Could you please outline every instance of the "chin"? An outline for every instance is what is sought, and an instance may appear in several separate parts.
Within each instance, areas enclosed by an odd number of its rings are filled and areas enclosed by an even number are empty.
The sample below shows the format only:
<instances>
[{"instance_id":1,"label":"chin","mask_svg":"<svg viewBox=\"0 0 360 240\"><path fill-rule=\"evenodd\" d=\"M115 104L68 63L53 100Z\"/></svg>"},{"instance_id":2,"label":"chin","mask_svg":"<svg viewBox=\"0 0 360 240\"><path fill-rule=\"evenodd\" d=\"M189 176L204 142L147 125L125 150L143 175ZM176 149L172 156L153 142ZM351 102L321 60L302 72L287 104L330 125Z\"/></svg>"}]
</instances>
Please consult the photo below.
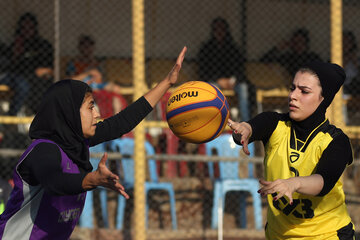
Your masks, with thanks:
<instances>
[{"instance_id":1,"label":"chin","mask_svg":"<svg viewBox=\"0 0 360 240\"><path fill-rule=\"evenodd\" d=\"M300 118L302 117L296 116L296 114L290 112L289 115L292 120L297 121L301 121L304 119Z\"/></svg>"}]
</instances>

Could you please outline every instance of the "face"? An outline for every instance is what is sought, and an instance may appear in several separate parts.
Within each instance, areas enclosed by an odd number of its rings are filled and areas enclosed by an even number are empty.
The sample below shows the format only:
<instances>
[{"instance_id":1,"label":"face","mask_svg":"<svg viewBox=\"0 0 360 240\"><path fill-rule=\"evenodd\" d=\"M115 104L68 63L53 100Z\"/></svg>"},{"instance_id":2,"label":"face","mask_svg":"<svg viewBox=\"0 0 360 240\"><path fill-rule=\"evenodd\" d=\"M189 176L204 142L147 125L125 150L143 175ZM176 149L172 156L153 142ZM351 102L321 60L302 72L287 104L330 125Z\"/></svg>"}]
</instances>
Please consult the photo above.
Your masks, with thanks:
<instances>
[{"instance_id":1,"label":"face","mask_svg":"<svg viewBox=\"0 0 360 240\"><path fill-rule=\"evenodd\" d=\"M226 35L226 27L225 23L221 22L216 22L214 26L213 32L214 36L218 42L222 42L224 39Z\"/></svg>"},{"instance_id":2,"label":"face","mask_svg":"<svg viewBox=\"0 0 360 240\"><path fill-rule=\"evenodd\" d=\"M34 36L36 28L35 23L30 20L25 19L21 24L21 34L24 38L28 39Z\"/></svg>"},{"instance_id":3,"label":"face","mask_svg":"<svg viewBox=\"0 0 360 240\"><path fill-rule=\"evenodd\" d=\"M292 50L300 54L306 51L307 47L306 38L300 35L297 35L293 37L292 42Z\"/></svg>"},{"instance_id":4,"label":"face","mask_svg":"<svg viewBox=\"0 0 360 240\"><path fill-rule=\"evenodd\" d=\"M92 94L86 94L83 102L80 109L81 122L83 134L85 138L89 138L93 136L94 136L96 127L97 120L99 119L100 115L96 108L95 107L95 103Z\"/></svg>"},{"instance_id":5,"label":"face","mask_svg":"<svg viewBox=\"0 0 360 240\"><path fill-rule=\"evenodd\" d=\"M322 89L320 85L320 82L318 78L312 74L308 72L297 72L293 81L292 85L290 89L289 98L289 110L290 118L296 121L300 121L304 120L310 116L319 106L323 99L321 95Z\"/></svg>"},{"instance_id":6,"label":"face","mask_svg":"<svg viewBox=\"0 0 360 240\"><path fill-rule=\"evenodd\" d=\"M85 42L81 44L78 47L79 51L81 54L81 55L85 56L89 57L87 56L92 56L95 49L95 46L92 44L88 42Z\"/></svg>"}]
</instances>

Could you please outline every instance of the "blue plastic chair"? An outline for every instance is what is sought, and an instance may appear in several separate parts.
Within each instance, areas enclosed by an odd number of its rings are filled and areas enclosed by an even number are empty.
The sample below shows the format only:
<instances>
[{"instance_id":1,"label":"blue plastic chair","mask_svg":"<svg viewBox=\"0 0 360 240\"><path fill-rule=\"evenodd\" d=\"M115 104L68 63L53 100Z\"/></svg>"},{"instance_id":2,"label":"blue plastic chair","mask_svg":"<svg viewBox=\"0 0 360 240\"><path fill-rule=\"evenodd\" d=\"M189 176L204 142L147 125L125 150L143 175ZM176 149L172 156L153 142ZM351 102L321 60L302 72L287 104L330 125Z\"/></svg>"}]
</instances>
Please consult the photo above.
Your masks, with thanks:
<instances>
[{"instance_id":1,"label":"blue plastic chair","mask_svg":"<svg viewBox=\"0 0 360 240\"><path fill-rule=\"evenodd\" d=\"M93 193L92 191L88 191L86 197L84 208L79 220L79 223L80 227L91 228L93 228ZM108 217L107 206L107 193L106 189L102 187L98 187L100 190L100 200L102 215L105 227L109 227ZM104 153L106 150L106 143L102 143L97 145L90 148L90 153ZM90 163L92 164L93 170L94 171L96 170L101 159L97 158L90 158Z\"/></svg>"},{"instance_id":2,"label":"blue plastic chair","mask_svg":"<svg viewBox=\"0 0 360 240\"><path fill-rule=\"evenodd\" d=\"M123 170L123 176L124 178L122 183L125 188L134 188L134 162L132 157L134 154L134 140L131 138L122 138L111 141L111 147L112 151L119 151L122 155L121 165ZM146 227L148 220L148 210L149 208L147 200L147 196L150 190L166 190L169 194L171 215L172 221L172 229L177 229L176 211L175 204L175 195L174 191L173 184L169 182L159 182L156 167L156 163L154 159L147 160L150 180L145 182L146 209ZM125 198L119 195L118 202L116 225L116 229L122 229L123 225L125 209L126 202ZM145 141L145 147L147 155L154 155L155 151L152 145L147 141Z\"/></svg>"},{"instance_id":3,"label":"blue plastic chair","mask_svg":"<svg viewBox=\"0 0 360 240\"><path fill-rule=\"evenodd\" d=\"M221 161L219 163L219 178L215 180L214 175L213 161L208 163L209 170L209 174L214 183L214 189L212 213L211 226L214 230L218 225L218 213L219 201L221 198L222 208L223 210L224 208L226 193L230 191L245 191L250 193L253 199L253 203L255 223L255 228L260 230L262 227L262 214L261 199L257 191L259 188L258 180L253 178L253 164L249 162L249 178L239 178L239 162ZM209 156L213 155L213 150L216 150L218 156L231 157L239 157L240 153L241 147L234 142L231 134L224 134L206 144L206 152ZM240 196L240 205L241 227L246 228L246 196ZM253 155L253 151L250 156Z\"/></svg>"}]
</instances>

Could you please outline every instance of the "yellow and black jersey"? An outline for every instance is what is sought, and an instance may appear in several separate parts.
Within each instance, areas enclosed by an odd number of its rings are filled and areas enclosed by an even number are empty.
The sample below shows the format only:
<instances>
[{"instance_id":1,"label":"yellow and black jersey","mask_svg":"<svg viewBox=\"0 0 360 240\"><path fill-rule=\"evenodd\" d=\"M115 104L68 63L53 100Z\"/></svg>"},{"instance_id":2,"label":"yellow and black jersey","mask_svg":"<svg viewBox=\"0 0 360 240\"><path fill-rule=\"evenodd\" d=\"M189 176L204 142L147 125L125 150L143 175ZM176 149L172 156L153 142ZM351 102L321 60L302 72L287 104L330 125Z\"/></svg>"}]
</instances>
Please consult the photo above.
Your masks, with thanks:
<instances>
[{"instance_id":1,"label":"yellow and black jersey","mask_svg":"<svg viewBox=\"0 0 360 240\"><path fill-rule=\"evenodd\" d=\"M345 203L345 198L340 177L346 165L352 162L352 155L351 146L348 138L341 130L330 124L328 120L324 119L308 132L305 139L299 139L290 119L287 114L269 113L262 113L248 123L254 128L251 140L263 140L265 148L264 170L266 180L271 181L299 176L308 176L315 173L321 174L324 179L324 188L318 196L310 196L297 193L293 193L293 202L291 206L287 197L282 197L277 201L273 201L273 196L267 195L268 207L266 234L267 239L341 239L338 232L349 225L351 221ZM350 231L354 231L351 224Z\"/></svg>"}]
</instances>

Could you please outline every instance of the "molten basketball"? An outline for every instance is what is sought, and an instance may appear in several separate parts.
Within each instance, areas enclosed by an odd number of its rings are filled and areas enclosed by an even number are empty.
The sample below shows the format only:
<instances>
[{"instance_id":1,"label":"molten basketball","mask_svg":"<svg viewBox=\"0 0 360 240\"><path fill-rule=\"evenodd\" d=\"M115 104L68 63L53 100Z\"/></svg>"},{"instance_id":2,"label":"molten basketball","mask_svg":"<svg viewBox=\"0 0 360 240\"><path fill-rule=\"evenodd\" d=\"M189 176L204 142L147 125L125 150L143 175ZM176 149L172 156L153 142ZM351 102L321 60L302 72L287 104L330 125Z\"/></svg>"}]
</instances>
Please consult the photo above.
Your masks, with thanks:
<instances>
[{"instance_id":1,"label":"molten basketball","mask_svg":"<svg viewBox=\"0 0 360 240\"><path fill-rule=\"evenodd\" d=\"M176 136L188 142L195 143L202 143L210 141L220 135L225 128L229 115L229 106L225 97L221 91L215 85L200 81L192 81L183 84L176 89L171 95L168 100L166 108L166 116L169 127Z\"/></svg>"}]
</instances>

